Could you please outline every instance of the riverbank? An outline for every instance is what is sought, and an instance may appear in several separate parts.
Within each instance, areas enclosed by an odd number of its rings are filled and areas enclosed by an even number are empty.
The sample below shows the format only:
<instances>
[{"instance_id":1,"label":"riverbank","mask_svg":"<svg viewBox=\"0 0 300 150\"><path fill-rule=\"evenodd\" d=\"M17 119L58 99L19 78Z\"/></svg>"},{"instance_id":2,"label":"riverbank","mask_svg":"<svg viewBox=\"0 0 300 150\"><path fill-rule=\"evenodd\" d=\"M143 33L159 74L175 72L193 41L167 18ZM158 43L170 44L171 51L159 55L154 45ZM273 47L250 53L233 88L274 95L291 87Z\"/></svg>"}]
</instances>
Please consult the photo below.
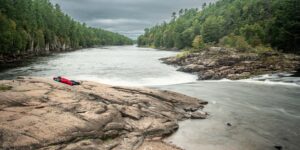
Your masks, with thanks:
<instances>
[{"instance_id":1,"label":"riverbank","mask_svg":"<svg viewBox=\"0 0 300 150\"><path fill-rule=\"evenodd\" d=\"M68 47L57 47L54 49L45 48L33 51L30 51L17 54L0 54L0 65L4 65L3 66L21 62L38 57L45 56L49 56L53 54L61 53L65 53L74 51L79 50L85 48L91 48L102 47L105 45L94 45L96 46L86 47L80 47L76 48ZM111 45L106 45L109 46Z\"/></svg>"},{"instance_id":2,"label":"riverbank","mask_svg":"<svg viewBox=\"0 0 300 150\"><path fill-rule=\"evenodd\" d=\"M255 76L265 74L284 72L290 72L298 70L300 67L300 56L293 54L285 54L273 51L271 52L259 53L247 52L240 52L234 49L218 47L211 47L207 49L197 53L184 53L180 55L175 56L161 59L164 63L181 67L178 70L180 71L197 74L199 80L221 79L225 78L233 80L244 79Z\"/></svg>"},{"instance_id":3,"label":"riverbank","mask_svg":"<svg viewBox=\"0 0 300 150\"><path fill-rule=\"evenodd\" d=\"M142 88L129 88L112 86L91 82L85 81L79 86L70 86L55 82L49 79L31 77L21 78L14 80L0 80L0 99L0 146L5 149L69 149L76 148L83 149L87 148L110 149L131 149L146 148L179 149L174 146L165 143L160 140L165 137L175 132L178 128L178 121L189 119L203 119L207 117L207 113L203 112L202 109L207 102L174 92Z\"/></svg>"}]
</instances>

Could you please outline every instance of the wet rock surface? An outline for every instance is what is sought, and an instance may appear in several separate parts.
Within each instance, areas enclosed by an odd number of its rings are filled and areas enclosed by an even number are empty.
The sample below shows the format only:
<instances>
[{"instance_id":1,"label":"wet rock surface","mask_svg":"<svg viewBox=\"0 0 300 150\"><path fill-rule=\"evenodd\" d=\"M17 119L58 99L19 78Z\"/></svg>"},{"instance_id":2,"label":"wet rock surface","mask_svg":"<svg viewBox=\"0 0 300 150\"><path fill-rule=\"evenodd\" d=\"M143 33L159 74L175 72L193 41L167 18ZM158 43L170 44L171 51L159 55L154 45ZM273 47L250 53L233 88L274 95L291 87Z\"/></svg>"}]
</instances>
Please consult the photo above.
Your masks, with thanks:
<instances>
[{"instance_id":1,"label":"wet rock surface","mask_svg":"<svg viewBox=\"0 0 300 150\"><path fill-rule=\"evenodd\" d=\"M201 110L207 102L184 95L173 92L142 88L133 88L117 87L96 83L83 81L81 86L70 86L55 82L49 79L41 78L26 77L15 80L4 80L0 81L1 85L11 86L11 89L0 91L0 149L63 149L67 150L82 149L97 149L101 150L134 149L178 149L177 147L167 144L161 141L162 138L175 132L178 128L178 121L191 118L196 119L201 119L206 118L207 114Z\"/></svg>"},{"instance_id":2,"label":"wet rock surface","mask_svg":"<svg viewBox=\"0 0 300 150\"><path fill-rule=\"evenodd\" d=\"M164 63L172 65L179 66L178 72L180 71L197 74L200 80L211 80L221 79L225 78L234 80L243 79L258 75L265 74L283 72L289 72L294 71L300 68L300 56L292 54L284 54L277 52L268 52L259 54L255 53L245 53L239 52L233 49L229 49L218 47L213 47L198 53L192 53L182 57L170 57L161 59Z\"/></svg>"}]
</instances>

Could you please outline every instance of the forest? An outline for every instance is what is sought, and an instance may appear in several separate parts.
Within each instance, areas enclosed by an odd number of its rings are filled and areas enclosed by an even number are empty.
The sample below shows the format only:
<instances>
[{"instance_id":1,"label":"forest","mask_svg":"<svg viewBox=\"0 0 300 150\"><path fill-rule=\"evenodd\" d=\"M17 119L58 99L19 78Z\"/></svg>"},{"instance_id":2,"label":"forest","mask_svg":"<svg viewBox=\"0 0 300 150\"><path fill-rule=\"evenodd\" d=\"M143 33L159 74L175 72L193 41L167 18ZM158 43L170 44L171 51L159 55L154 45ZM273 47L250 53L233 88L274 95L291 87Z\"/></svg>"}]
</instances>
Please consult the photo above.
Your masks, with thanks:
<instances>
[{"instance_id":1,"label":"forest","mask_svg":"<svg viewBox=\"0 0 300 150\"><path fill-rule=\"evenodd\" d=\"M89 27L84 23L76 21L62 11L58 4L54 5L49 2L49 0L0 0L0 55L22 54L29 53L39 53L43 52L67 50L79 48L91 47L98 45L117 45L132 44L132 40L122 35L101 29Z\"/></svg>"},{"instance_id":2,"label":"forest","mask_svg":"<svg viewBox=\"0 0 300 150\"><path fill-rule=\"evenodd\" d=\"M300 23L300 0L220 0L215 3L208 4L204 3L201 10L196 8L192 9L181 9L178 13L173 12L171 21L167 23L165 22L150 28L145 28L145 33L138 38L138 45L159 48L168 49L172 48L181 49L186 48L201 49L208 45L214 45L232 47L245 51L252 49L272 49L292 53L299 53Z\"/></svg>"}]
</instances>

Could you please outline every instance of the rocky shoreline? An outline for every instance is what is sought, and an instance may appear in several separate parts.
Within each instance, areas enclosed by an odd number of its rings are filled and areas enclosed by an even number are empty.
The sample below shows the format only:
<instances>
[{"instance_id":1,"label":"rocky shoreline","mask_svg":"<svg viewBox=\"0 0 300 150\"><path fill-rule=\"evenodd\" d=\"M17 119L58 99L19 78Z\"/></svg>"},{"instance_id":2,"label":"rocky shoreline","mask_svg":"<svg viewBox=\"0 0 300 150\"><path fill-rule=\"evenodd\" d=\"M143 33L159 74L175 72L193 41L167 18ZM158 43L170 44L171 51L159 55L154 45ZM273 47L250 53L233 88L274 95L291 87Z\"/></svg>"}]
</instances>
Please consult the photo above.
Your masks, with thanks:
<instances>
[{"instance_id":1,"label":"rocky shoreline","mask_svg":"<svg viewBox=\"0 0 300 150\"><path fill-rule=\"evenodd\" d=\"M50 79L31 77L21 77L15 80L0 80L0 149L62 149L66 150L79 149L86 149L113 150L122 149L126 150L137 149L150 149L173 150L180 149L175 146L162 142L163 138L173 133L179 128L178 121L186 119L203 119L207 117L207 113L203 112L202 109L207 102L174 92L143 88L132 88L111 86L92 82L85 81L79 86L70 86L55 82Z\"/></svg>"},{"instance_id":2,"label":"rocky shoreline","mask_svg":"<svg viewBox=\"0 0 300 150\"><path fill-rule=\"evenodd\" d=\"M78 50L84 48L84 47L75 48L68 47L66 48L57 48L56 50L42 49L35 51L30 51L17 54L0 54L0 65L15 64L13 63L23 62L25 60L42 56L49 56L49 55L57 53L70 52ZM85 48L89 48L87 47L85 47ZM95 45L94 47L96 47Z\"/></svg>"},{"instance_id":3,"label":"rocky shoreline","mask_svg":"<svg viewBox=\"0 0 300 150\"><path fill-rule=\"evenodd\" d=\"M265 74L275 73L282 72L290 72L298 70L300 67L300 56L293 54L284 54L277 52L253 53L245 53L239 52L234 49L218 47L212 47L197 53L191 53L181 56L177 56L165 58L160 59L165 63L171 65L179 66L178 71L181 71L190 73L194 73L198 75L199 80L214 80L221 79L225 78L233 80L244 79L254 76Z\"/></svg>"}]
</instances>

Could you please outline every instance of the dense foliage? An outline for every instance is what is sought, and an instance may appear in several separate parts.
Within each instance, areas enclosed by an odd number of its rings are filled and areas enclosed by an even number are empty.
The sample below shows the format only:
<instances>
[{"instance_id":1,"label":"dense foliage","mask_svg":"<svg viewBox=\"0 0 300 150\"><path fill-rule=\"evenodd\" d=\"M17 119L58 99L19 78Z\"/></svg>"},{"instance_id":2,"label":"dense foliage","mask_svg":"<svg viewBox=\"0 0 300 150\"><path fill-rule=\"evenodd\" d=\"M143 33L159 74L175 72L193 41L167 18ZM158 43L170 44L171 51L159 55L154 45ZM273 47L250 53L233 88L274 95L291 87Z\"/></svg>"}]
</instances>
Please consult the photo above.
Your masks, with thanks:
<instances>
[{"instance_id":1,"label":"dense foliage","mask_svg":"<svg viewBox=\"0 0 300 150\"><path fill-rule=\"evenodd\" d=\"M84 24L75 21L70 17L62 12L58 4L53 5L47 0L0 0L0 54L15 54L31 52L37 52L47 50L47 51L65 49L71 49L83 47L88 47L96 45L114 45L131 44L132 42L130 39L122 35L99 29L88 27Z\"/></svg>"},{"instance_id":2,"label":"dense foliage","mask_svg":"<svg viewBox=\"0 0 300 150\"><path fill-rule=\"evenodd\" d=\"M206 43L215 44L221 44L226 46L239 47L243 50L246 50L250 47L254 48L264 46L266 47L271 46L275 49L279 49L288 52L295 52L299 53L300 35L300 1L298 0L219 0L216 3L202 6L202 10L198 12L198 9L180 10L178 16L178 18L174 12L170 22L155 26L149 29L145 29L145 33L137 39L140 46L150 46L160 48L176 48L181 49L187 47L192 47L196 48L203 47L202 40Z\"/></svg>"}]
</instances>

